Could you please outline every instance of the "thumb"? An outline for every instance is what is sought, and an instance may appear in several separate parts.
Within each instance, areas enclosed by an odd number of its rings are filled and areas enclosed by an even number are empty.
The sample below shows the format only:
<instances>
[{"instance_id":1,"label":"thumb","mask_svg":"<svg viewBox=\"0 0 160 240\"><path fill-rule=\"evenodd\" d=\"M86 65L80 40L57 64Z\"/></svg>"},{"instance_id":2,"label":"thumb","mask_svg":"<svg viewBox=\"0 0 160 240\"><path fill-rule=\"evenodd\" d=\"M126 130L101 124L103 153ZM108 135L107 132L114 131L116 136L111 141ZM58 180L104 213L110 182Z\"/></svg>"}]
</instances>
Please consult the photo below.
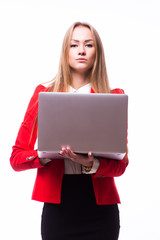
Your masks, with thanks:
<instances>
[{"instance_id":1,"label":"thumb","mask_svg":"<svg viewBox=\"0 0 160 240\"><path fill-rule=\"evenodd\" d=\"M90 151L89 150L88 155L89 160L93 160L94 157L93 156L92 152Z\"/></svg>"}]
</instances>

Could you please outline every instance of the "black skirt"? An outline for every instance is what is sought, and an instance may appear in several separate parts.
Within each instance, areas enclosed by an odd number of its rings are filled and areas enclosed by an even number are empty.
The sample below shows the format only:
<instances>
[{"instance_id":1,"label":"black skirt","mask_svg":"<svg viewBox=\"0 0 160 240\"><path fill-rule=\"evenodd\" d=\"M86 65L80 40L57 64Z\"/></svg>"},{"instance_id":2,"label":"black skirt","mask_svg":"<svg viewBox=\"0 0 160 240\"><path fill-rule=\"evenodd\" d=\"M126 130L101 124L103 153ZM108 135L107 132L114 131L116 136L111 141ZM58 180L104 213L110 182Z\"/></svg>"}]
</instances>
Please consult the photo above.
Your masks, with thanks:
<instances>
[{"instance_id":1,"label":"black skirt","mask_svg":"<svg viewBox=\"0 0 160 240\"><path fill-rule=\"evenodd\" d=\"M44 203L44 207L43 207L41 227L42 240L117 240L119 235L119 212L117 204L115 205L97 205L96 202L92 183L91 176L83 174L81 175L64 175L62 186L62 193L61 204Z\"/></svg>"}]
</instances>

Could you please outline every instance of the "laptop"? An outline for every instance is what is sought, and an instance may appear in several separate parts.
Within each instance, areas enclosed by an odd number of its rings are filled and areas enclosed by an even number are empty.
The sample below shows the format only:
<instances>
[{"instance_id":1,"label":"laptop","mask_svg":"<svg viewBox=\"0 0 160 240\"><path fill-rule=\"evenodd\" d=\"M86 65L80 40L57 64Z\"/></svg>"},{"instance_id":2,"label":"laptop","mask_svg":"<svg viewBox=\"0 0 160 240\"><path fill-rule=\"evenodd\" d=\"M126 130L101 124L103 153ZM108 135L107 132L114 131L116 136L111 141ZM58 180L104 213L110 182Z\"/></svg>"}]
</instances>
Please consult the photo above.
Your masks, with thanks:
<instances>
[{"instance_id":1,"label":"laptop","mask_svg":"<svg viewBox=\"0 0 160 240\"><path fill-rule=\"evenodd\" d=\"M90 150L95 157L111 158L121 160L124 156L126 152L127 132L128 95L123 94L110 94L98 93L90 94L84 93L81 94L69 93L40 92L39 95L38 124L38 156L41 158L63 158L58 154L63 146L70 146L73 152L83 154L87 154Z\"/></svg>"}]
</instances>

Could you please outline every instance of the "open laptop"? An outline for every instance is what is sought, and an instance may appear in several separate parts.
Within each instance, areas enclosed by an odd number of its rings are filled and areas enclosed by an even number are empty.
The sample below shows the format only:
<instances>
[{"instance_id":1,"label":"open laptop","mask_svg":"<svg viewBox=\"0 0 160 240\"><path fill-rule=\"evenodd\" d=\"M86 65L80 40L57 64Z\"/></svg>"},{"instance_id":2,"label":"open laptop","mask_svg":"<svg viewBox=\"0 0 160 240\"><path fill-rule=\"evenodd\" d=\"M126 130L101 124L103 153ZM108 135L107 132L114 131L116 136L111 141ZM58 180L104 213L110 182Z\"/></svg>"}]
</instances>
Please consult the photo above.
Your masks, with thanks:
<instances>
[{"instance_id":1,"label":"open laptop","mask_svg":"<svg viewBox=\"0 0 160 240\"><path fill-rule=\"evenodd\" d=\"M38 125L38 154L40 158L62 158L59 154L62 146L70 146L75 153L87 154L90 150L94 156L99 157L111 158L119 160L123 158L126 152L127 130L128 95L122 94L83 94L67 93L41 92L39 96Z\"/></svg>"}]
</instances>

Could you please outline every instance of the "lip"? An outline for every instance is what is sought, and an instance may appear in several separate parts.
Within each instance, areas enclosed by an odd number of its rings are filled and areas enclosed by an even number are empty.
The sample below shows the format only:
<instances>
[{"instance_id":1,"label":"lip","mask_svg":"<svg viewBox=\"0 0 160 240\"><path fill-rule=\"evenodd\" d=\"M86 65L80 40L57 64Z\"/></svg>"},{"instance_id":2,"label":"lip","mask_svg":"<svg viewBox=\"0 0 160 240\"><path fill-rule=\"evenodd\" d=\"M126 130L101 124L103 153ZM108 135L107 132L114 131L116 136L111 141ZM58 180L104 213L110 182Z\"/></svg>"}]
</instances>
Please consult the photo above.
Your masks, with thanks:
<instances>
[{"instance_id":1,"label":"lip","mask_svg":"<svg viewBox=\"0 0 160 240\"><path fill-rule=\"evenodd\" d=\"M78 61L85 62L88 60L85 58L77 58L76 60Z\"/></svg>"}]
</instances>

